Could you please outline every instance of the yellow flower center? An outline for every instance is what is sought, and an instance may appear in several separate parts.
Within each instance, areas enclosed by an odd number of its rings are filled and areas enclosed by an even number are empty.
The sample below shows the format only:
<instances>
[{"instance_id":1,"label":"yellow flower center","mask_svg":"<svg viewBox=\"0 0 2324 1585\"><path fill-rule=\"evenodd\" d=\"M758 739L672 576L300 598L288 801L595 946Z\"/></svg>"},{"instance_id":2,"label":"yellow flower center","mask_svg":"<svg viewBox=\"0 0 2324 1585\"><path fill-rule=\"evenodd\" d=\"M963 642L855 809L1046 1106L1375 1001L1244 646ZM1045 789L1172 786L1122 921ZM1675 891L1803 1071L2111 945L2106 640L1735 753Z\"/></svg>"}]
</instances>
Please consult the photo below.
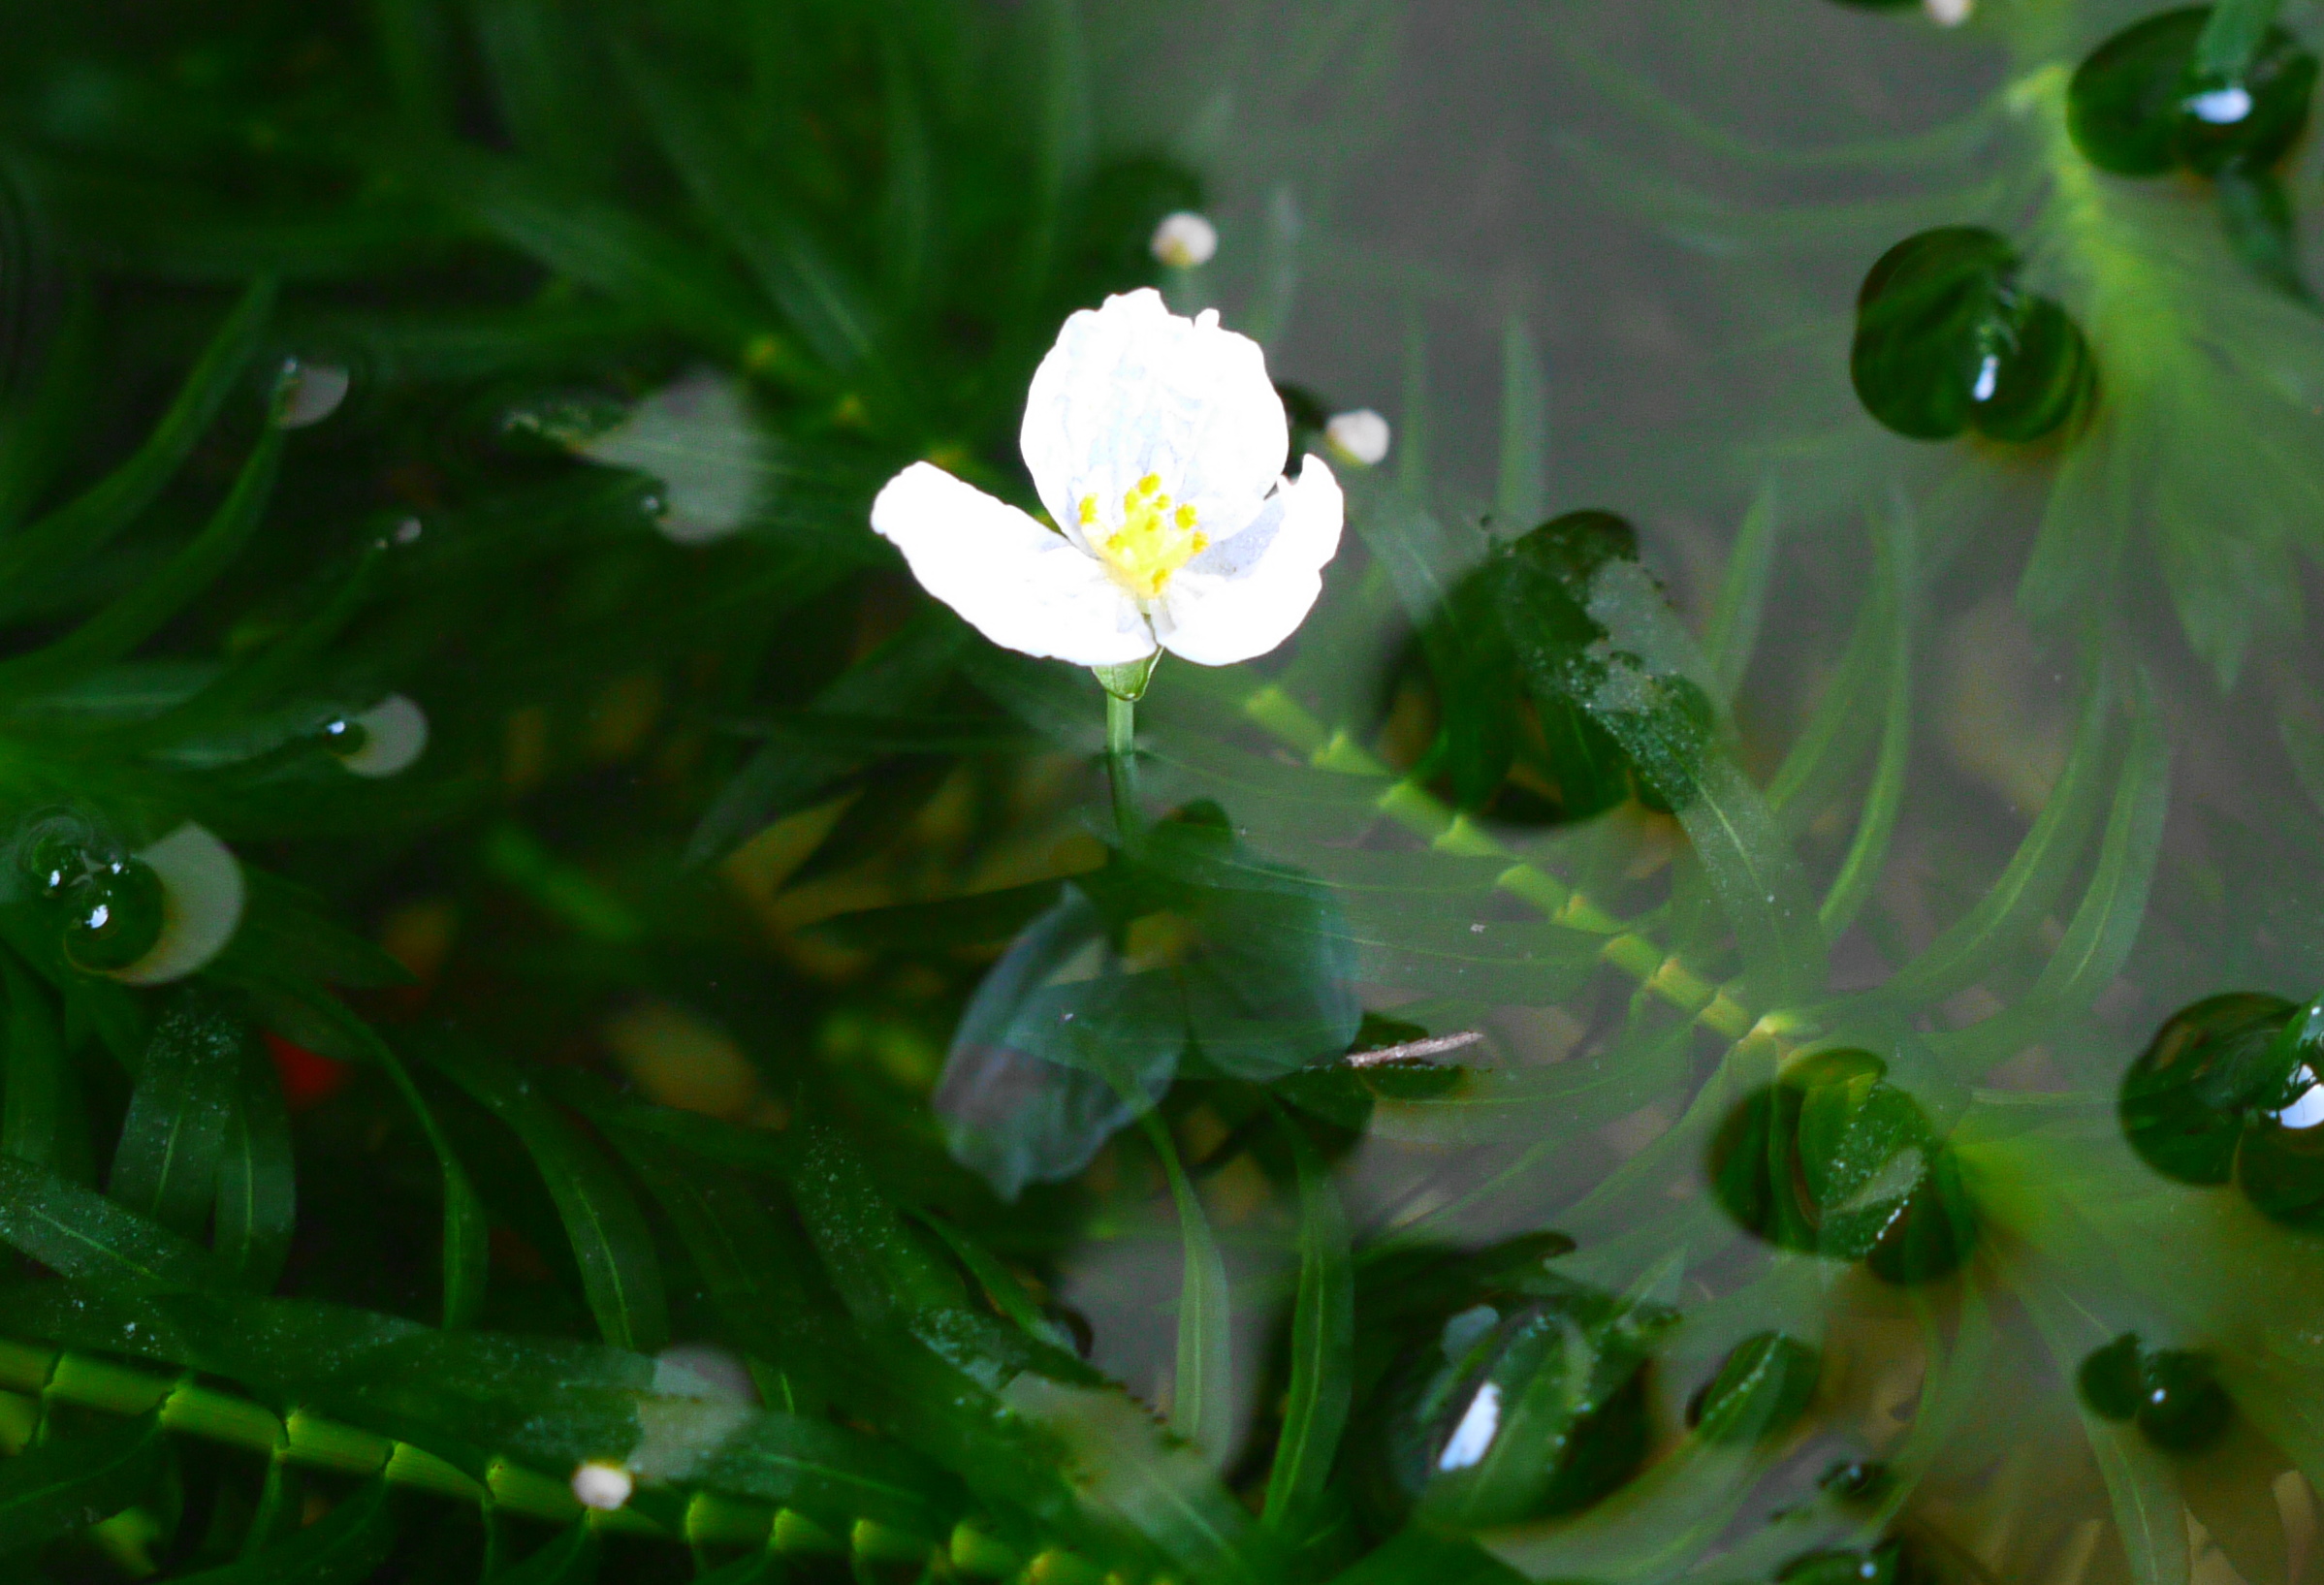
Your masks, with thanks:
<instances>
[{"instance_id":1,"label":"yellow flower center","mask_svg":"<svg viewBox=\"0 0 2324 1585\"><path fill-rule=\"evenodd\" d=\"M1122 524L1108 535L1093 532L1098 525L1098 497L1093 493L1082 498L1077 514L1087 541L1106 562L1116 579L1139 599L1155 599L1173 573L1208 547L1207 537L1197 529L1197 513L1191 504L1173 504L1157 475L1148 474L1124 495Z\"/></svg>"}]
</instances>

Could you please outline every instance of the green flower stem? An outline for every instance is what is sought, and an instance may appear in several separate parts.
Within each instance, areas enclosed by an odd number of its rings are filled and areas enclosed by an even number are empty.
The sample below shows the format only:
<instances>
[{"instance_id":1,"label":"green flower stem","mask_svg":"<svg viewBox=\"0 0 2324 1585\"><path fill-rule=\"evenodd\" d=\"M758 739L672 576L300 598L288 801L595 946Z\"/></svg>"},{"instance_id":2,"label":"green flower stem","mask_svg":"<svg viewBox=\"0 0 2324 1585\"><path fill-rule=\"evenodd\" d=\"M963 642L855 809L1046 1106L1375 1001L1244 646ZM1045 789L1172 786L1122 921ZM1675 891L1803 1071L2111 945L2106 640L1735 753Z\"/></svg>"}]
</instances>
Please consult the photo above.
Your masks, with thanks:
<instances>
[{"instance_id":1,"label":"green flower stem","mask_svg":"<svg viewBox=\"0 0 2324 1585\"><path fill-rule=\"evenodd\" d=\"M0 1425L31 1424L40 1408L55 1403L129 1416L156 1411L165 1430L252 1452L293 1466L363 1477L381 1476L391 1484L565 1525L584 1514L564 1479L495 1457L480 1479L424 1448L297 1409L284 1418L252 1399L180 1376L0 1338L0 1408L13 1401L24 1414L0 1414ZM862 1564L929 1563L939 1554L953 1572L996 1580L1018 1573L1057 1580L1102 1577L1104 1570L1054 1547L1031 1560L971 1521L964 1520L940 1542L860 1519L842 1537L799 1512L698 1490L672 1505L641 1504L589 1516L591 1525L606 1532L679 1540L693 1545L765 1546L779 1555L845 1555Z\"/></svg>"},{"instance_id":2,"label":"green flower stem","mask_svg":"<svg viewBox=\"0 0 2324 1585\"><path fill-rule=\"evenodd\" d=\"M1136 828L1136 805L1134 760L1134 701L1110 692L1106 692L1106 748L1108 773L1118 828L1125 842L1130 841Z\"/></svg>"},{"instance_id":3,"label":"green flower stem","mask_svg":"<svg viewBox=\"0 0 2324 1585\"><path fill-rule=\"evenodd\" d=\"M1521 857L1407 777L1393 781L1375 802L1381 812L1442 851L1465 857L1509 858L1511 866L1495 878L1496 887L1536 906L1555 924L1607 937L1600 956L1650 992L1727 1039L1739 1042L1756 1035L1778 1043L1806 1030L1804 1022L1786 1012L1756 1014L1733 988L1714 985L1644 934L1630 929L1578 891ZM1274 683L1253 693L1242 705L1246 716L1321 769L1368 777L1391 778L1393 770L1343 732L1329 729Z\"/></svg>"}]
</instances>

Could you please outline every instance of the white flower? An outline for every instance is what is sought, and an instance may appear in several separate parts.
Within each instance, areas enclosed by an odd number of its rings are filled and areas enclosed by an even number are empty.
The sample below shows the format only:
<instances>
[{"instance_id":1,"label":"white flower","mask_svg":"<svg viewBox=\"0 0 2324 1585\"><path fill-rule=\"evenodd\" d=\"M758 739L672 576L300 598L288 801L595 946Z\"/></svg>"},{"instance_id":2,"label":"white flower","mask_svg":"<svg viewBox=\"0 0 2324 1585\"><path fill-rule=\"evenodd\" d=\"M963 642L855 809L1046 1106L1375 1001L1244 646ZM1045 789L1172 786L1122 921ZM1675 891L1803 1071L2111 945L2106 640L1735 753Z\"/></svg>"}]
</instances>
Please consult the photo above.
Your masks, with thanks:
<instances>
[{"instance_id":1,"label":"white flower","mask_svg":"<svg viewBox=\"0 0 2324 1585\"><path fill-rule=\"evenodd\" d=\"M1203 215L1190 211L1178 211L1167 216L1159 224L1150 244L1153 255L1160 262L1174 269L1192 269L1207 263L1216 255L1219 239L1215 226Z\"/></svg>"},{"instance_id":2,"label":"white flower","mask_svg":"<svg viewBox=\"0 0 2324 1585\"><path fill-rule=\"evenodd\" d=\"M1974 9L1974 0L1924 0L1925 11L1939 25L1947 27L1957 26L1967 20Z\"/></svg>"},{"instance_id":3,"label":"white flower","mask_svg":"<svg viewBox=\"0 0 2324 1585\"><path fill-rule=\"evenodd\" d=\"M1331 449L1349 460L1367 466L1375 465L1385 459L1390 447L1392 432L1388 422L1376 412L1367 408L1334 415L1324 428L1324 439Z\"/></svg>"},{"instance_id":4,"label":"white flower","mask_svg":"<svg viewBox=\"0 0 2324 1585\"><path fill-rule=\"evenodd\" d=\"M1289 441L1286 417L1257 343L1220 328L1213 310L1192 321L1170 314L1157 292L1143 289L1072 315L1034 378L1020 438L1022 453L1056 529L924 462L907 467L885 487L873 506L872 526L901 549L919 583L997 645L1092 667L1135 664L1162 649L1202 665L1226 665L1268 652L1297 628L1321 592L1321 570L1338 549L1344 498L1326 464L1309 455L1296 481L1280 475Z\"/></svg>"}]
</instances>

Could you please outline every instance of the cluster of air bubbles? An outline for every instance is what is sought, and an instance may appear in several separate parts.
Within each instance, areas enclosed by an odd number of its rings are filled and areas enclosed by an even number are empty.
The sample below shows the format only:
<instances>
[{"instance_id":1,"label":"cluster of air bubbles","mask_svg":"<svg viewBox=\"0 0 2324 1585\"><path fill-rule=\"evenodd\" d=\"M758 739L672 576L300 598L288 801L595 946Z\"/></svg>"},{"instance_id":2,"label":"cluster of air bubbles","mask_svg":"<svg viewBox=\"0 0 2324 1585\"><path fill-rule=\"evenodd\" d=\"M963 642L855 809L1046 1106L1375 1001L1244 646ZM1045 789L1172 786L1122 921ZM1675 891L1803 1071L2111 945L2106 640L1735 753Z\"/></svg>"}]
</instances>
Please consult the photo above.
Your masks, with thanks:
<instances>
[{"instance_id":1,"label":"cluster of air bubbles","mask_svg":"<svg viewBox=\"0 0 2324 1585\"><path fill-rule=\"evenodd\" d=\"M430 736L429 720L421 706L406 695L395 692L361 713L333 716L319 729L327 745L350 773L369 779L394 777L417 762L425 751Z\"/></svg>"},{"instance_id":2,"label":"cluster of air bubbles","mask_svg":"<svg viewBox=\"0 0 2324 1585\"><path fill-rule=\"evenodd\" d=\"M141 850L128 852L94 821L74 809L47 810L26 821L14 845L16 867L36 906L54 922L60 957L74 968L134 984L160 984L196 972L222 952L239 925L245 899L244 878L229 848L204 827L188 821Z\"/></svg>"}]
</instances>

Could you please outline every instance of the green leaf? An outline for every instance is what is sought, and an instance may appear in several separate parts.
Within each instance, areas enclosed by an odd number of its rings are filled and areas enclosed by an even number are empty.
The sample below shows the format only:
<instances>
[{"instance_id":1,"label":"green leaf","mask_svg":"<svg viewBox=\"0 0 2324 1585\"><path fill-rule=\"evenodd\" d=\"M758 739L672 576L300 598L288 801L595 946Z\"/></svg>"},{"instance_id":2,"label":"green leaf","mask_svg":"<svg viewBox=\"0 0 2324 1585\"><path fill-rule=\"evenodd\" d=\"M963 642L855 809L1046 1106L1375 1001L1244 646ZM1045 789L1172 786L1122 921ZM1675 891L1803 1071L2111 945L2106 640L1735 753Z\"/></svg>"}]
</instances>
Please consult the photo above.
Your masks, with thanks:
<instances>
[{"instance_id":1,"label":"green leaf","mask_svg":"<svg viewBox=\"0 0 2324 1585\"><path fill-rule=\"evenodd\" d=\"M1314 1523L1349 1412L1352 1394L1354 1298L1353 1258L1346 1218L1326 1169L1302 1128L1278 1115L1292 1150L1300 1199L1300 1272L1291 1323L1291 1374L1284 1423L1267 1484L1262 1522L1288 1539L1295 1540Z\"/></svg>"},{"instance_id":2,"label":"green leaf","mask_svg":"<svg viewBox=\"0 0 2324 1585\"><path fill-rule=\"evenodd\" d=\"M235 1563L182 1576L188 1585L358 1585L385 1564L395 1544L397 1534L389 1488L385 1480L373 1479L335 1506L327 1515L282 1540Z\"/></svg>"},{"instance_id":3,"label":"green leaf","mask_svg":"<svg viewBox=\"0 0 2324 1585\"><path fill-rule=\"evenodd\" d=\"M761 288L822 362L835 370L849 371L873 359L877 335L871 308L798 216L784 207L770 171L753 165L738 136L718 124L698 95L684 93L658 69L632 54L623 60L632 92L646 111L663 150L704 215L710 216L749 269Z\"/></svg>"},{"instance_id":4,"label":"green leaf","mask_svg":"<svg viewBox=\"0 0 2324 1585\"><path fill-rule=\"evenodd\" d=\"M412 163L411 174L468 213L481 228L509 246L609 297L653 312L672 328L722 358L739 358L765 333L766 321L728 272L666 231L611 203L564 191L515 161L465 151L453 155L439 150Z\"/></svg>"},{"instance_id":5,"label":"green leaf","mask_svg":"<svg viewBox=\"0 0 2324 1585\"><path fill-rule=\"evenodd\" d=\"M817 742L812 733L772 741L754 754L711 804L688 842L686 857L691 864L714 861L776 821L819 803L836 782L863 769L875 756L865 748ZM931 704L973 635L948 613L930 612L919 617L823 689L806 714L811 717L826 712L844 719L908 717Z\"/></svg>"},{"instance_id":6,"label":"green leaf","mask_svg":"<svg viewBox=\"0 0 2324 1585\"><path fill-rule=\"evenodd\" d=\"M1999 878L1976 905L1893 976L1883 993L1903 1005L1921 1005L1942 999L1977 982L2057 902L2081 858L2102 796L2098 766L2110 732L2111 691L2100 685L2086 699L2073 747L2049 799Z\"/></svg>"},{"instance_id":7,"label":"green leaf","mask_svg":"<svg viewBox=\"0 0 2324 1585\"><path fill-rule=\"evenodd\" d=\"M653 1196L677 1233L704 1284L728 1339L761 1363L757 1373L771 1408L801 1414L819 1412L829 1398L827 1351L844 1344L829 1296L816 1288L815 1255L792 1224L769 1209L767 1188L719 1164L689 1158L686 1151L642 1127L622 1112L605 1108L591 1114Z\"/></svg>"},{"instance_id":8,"label":"green leaf","mask_svg":"<svg viewBox=\"0 0 2324 1585\"><path fill-rule=\"evenodd\" d=\"M218 1276L199 1247L111 1199L69 1183L15 1157L0 1156L0 1239L61 1276L101 1287L151 1292L191 1291L212 1286Z\"/></svg>"},{"instance_id":9,"label":"green leaf","mask_svg":"<svg viewBox=\"0 0 2324 1585\"><path fill-rule=\"evenodd\" d=\"M0 951L0 983L5 986L7 1008L4 1107L0 1107L0 1152L70 1176L85 1170L86 1143L67 1133L82 1126L76 1067L68 1060L55 1009L46 988L13 952Z\"/></svg>"},{"instance_id":10,"label":"green leaf","mask_svg":"<svg viewBox=\"0 0 2324 1585\"><path fill-rule=\"evenodd\" d=\"M143 1496L161 1475L167 1443L155 1415L149 1414L87 1435L60 1435L0 1464L0 1555L18 1556L29 1549L102 1521Z\"/></svg>"},{"instance_id":11,"label":"green leaf","mask_svg":"<svg viewBox=\"0 0 2324 1585\"><path fill-rule=\"evenodd\" d=\"M498 117L523 154L581 186L610 174L614 157L601 102L606 86L589 45L591 36L557 5L543 0L473 0L474 27Z\"/></svg>"},{"instance_id":12,"label":"green leaf","mask_svg":"<svg viewBox=\"0 0 2324 1585\"><path fill-rule=\"evenodd\" d=\"M2168 810L2170 746L2151 698L2143 698L2124 770L2117 788L2091 879L2063 935L2031 992L2010 1010L1962 1030L1931 1036L1931 1047L1968 1064L2000 1060L2034 1038L2057 1017L2085 1010L2117 976L2128 959L2144 922Z\"/></svg>"},{"instance_id":13,"label":"green leaf","mask_svg":"<svg viewBox=\"0 0 2324 1585\"><path fill-rule=\"evenodd\" d=\"M233 562L258 526L272 491L283 444L283 430L270 424L246 461L232 489L204 528L165 563L70 633L31 652L0 662L0 691L26 693L130 653L207 586Z\"/></svg>"},{"instance_id":14,"label":"green leaf","mask_svg":"<svg viewBox=\"0 0 2324 1585\"><path fill-rule=\"evenodd\" d=\"M447 1331L472 1326L482 1306L491 1259L485 1211L468 1173L440 1124L400 1060L369 1027L348 1015L340 1025L370 1060L382 1066L421 1127L438 1162L444 1204L442 1241L442 1324Z\"/></svg>"},{"instance_id":15,"label":"green leaf","mask_svg":"<svg viewBox=\"0 0 2324 1585\"><path fill-rule=\"evenodd\" d=\"M145 1053L112 1161L107 1192L122 1205L188 1237L197 1236L209 1217L228 1127L245 1062L249 1032L241 1021L202 992L180 992L157 1023Z\"/></svg>"},{"instance_id":16,"label":"green leaf","mask_svg":"<svg viewBox=\"0 0 2324 1585\"><path fill-rule=\"evenodd\" d=\"M77 560L102 547L141 515L177 470L236 386L252 358L273 305L275 291L271 279L252 283L188 375L185 384L147 440L126 463L75 500L0 542L0 608L22 599Z\"/></svg>"},{"instance_id":17,"label":"green leaf","mask_svg":"<svg viewBox=\"0 0 2324 1585\"><path fill-rule=\"evenodd\" d=\"M1334 1577L1330 1585L1519 1585L1524 1577L1466 1538L1416 1527L1403 1530L1356 1565Z\"/></svg>"},{"instance_id":18,"label":"green leaf","mask_svg":"<svg viewBox=\"0 0 2324 1585\"><path fill-rule=\"evenodd\" d=\"M222 1274L237 1284L258 1292L271 1291L279 1279L289 1253L296 1217L296 1175L289 1120L280 1085L271 1061L253 1041L244 1043L237 1102L226 1134L216 1180L213 1250Z\"/></svg>"},{"instance_id":19,"label":"green leaf","mask_svg":"<svg viewBox=\"0 0 2324 1585\"><path fill-rule=\"evenodd\" d=\"M1035 1339L1070 1353L1074 1347L1071 1335L1037 1309L1021 1282L993 1254L968 1233L940 1216L923 1213L916 1219L939 1238L975 1279L976 1283L1010 1320Z\"/></svg>"},{"instance_id":20,"label":"green leaf","mask_svg":"<svg viewBox=\"0 0 2324 1585\"><path fill-rule=\"evenodd\" d=\"M2236 82L2241 80L2258 53L2280 8L2281 0L2215 0L2197 39L2191 70L2199 79Z\"/></svg>"},{"instance_id":21,"label":"green leaf","mask_svg":"<svg viewBox=\"0 0 2324 1585\"><path fill-rule=\"evenodd\" d=\"M410 971L371 941L346 930L333 919L327 903L306 888L244 863L246 897L243 915L233 939L212 965L212 972L231 980L243 968L266 980L300 979L365 990L411 985Z\"/></svg>"},{"instance_id":22,"label":"green leaf","mask_svg":"<svg viewBox=\"0 0 2324 1585\"><path fill-rule=\"evenodd\" d=\"M538 1547L521 1563L492 1577L491 1585L588 1585L598 1577L601 1550L594 1527L586 1514L554 1539Z\"/></svg>"},{"instance_id":23,"label":"green leaf","mask_svg":"<svg viewBox=\"0 0 2324 1585\"><path fill-rule=\"evenodd\" d=\"M1741 685L1757 647L1782 527L1774 478L1771 474L1762 485L1742 522L1728 563L1704 646L1719 684L1718 698L1731 702Z\"/></svg>"},{"instance_id":24,"label":"green leaf","mask_svg":"<svg viewBox=\"0 0 2324 1585\"><path fill-rule=\"evenodd\" d=\"M1884 727L1872 780L1853 842L1818 912L1825 938L1832 941L1846 931L1872 895L1882 873L1903 797L1914 721L1912 713L1912 570L1907 563L1911 549L1910 533L1900 527L1882 536L1880 542L1884 597L1877 602L1891 634L1889 685Z\"/></svg>"},{"instance_id":25,"label":"green leaf","mask_svg":"<svg viewBox=\"0 0 2324 1585\"><path fill-rule=\"evenodd\" d=\"M1182 1284L1177 1310L1177 1339L1170 1422L1173 1429L1203 1451L1215 1468L1223 1467L1231 1454L1232 1373L1230 1354L1229 1290L1224 1259L1198 1198L1182 1166L1168 1131L1155 1113L1147 1110L1140 1121L1166 1172L1179 1223L1183 1252Z\"/></svg>"},{"instance_id":26,"label":"green leaf","mask_svg":"<svg viewBox=\"0 0 2324 1585\"><path fill-rule=\"evenodd\" d=\"M651 1229L629 1188L607 1158L536 1093L531 1080L482 1057L430 1054L437 1066L515 1132L533 1161L557 1206L579 1267L588 1302L604 1339L614 1347L653 1353L668 1341L667 1305Z\"/></svg>"}]
</instances>

